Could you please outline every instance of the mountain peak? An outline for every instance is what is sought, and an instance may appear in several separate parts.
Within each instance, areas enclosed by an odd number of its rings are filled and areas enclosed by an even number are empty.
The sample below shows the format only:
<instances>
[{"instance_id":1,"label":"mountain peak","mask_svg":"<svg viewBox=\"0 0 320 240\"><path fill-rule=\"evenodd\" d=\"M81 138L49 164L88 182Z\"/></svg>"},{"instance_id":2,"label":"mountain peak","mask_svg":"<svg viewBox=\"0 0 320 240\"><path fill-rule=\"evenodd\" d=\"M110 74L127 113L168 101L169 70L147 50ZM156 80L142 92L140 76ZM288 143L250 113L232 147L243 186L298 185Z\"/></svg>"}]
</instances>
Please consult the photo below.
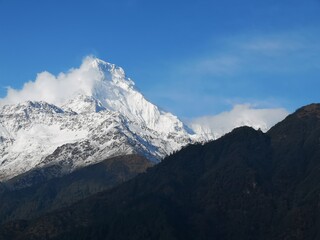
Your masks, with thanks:
<instances>
[{"instance_id":1,"label":"mountain peak","mask_svg":"<svg viewBox=\"0 0 320 240\"><path fill-rule=\"evenodd\" d=\"M313 134L317 134L320 130L320 104L310 104L299 109L285 118L285 119L277 124L268 131L268 134L273 137L274 141L280 142L284 145L294 142L299 146L304 144L308 139L309 142L311 138L308 138Z\"/></svg>"},{"instance_id":2,"label":"mountain peak","mask_svg":"<svg viewBox=\"0 0 320 240\"><path fill-rule=\"evenodd\" d=\"M112 81L117 82L120 78L120 80L125 81L130 85L134 85L133 81L132 81L128 78L126 76L124 69L116 65L102 60L98 58L93 56L90 56L85 58L83 62L81 67L82 67L88 70L93 70L91 69L98 70L101 74L102 80L108 81Z\"/></svg>"},{"instance_id":3,"label":"mountain peak","mask_svg":"<svg viewBox=\"0 0 320 240\"><path fill-rule=\"evenodd\" d=\"M308 116L318 116L316 117L320 118L320 104L318 103L313 103L308 105L307 105L297 110L295 113L297 116L298 117L300 118Z\"/></svg>"}]
</instances>

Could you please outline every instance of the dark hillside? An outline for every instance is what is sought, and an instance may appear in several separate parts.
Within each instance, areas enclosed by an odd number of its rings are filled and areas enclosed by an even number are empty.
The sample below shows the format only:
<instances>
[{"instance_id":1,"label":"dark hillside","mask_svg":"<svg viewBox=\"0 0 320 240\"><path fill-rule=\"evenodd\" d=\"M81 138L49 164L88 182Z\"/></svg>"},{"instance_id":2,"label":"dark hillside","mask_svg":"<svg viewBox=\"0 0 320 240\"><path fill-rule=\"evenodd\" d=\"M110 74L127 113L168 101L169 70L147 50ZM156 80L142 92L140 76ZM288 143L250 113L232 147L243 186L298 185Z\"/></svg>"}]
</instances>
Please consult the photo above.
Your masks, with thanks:
<instances>
[{"instance_id":1,"label":"dark hillside","mask_svg":"<svg viewBox=\"0 0 320 240\"><path fill-rule=\"evenodd\" d=\"M0 223L15 219L29 219L49 211L59 208L67 206L93 194L110 188L120 184L132 178L138 174L144 172L147 168L152 166L149 160L137 155L129 155L108 159L101 162L78 170L70 174L57 178L49 178L52 168L33 170L17 177L2 185L2 193L0 184ZM29 187L19 187L27 185L30 182L40 182L37 184L33 184ZM44 177L48 178L46 181Z\"/></svg>"},{"instance_id":2,"label":"dark hillside","mask_svg":"<svg viewBox=\"0 0 320 240\"><path fill-rule=\"evenodd\" d=\"M248 127L241 127L215 141L202 145L191 145L167 158L161 163L126 183L109 191L102 192L71 206L29 221L18 221L5 224L0 230L0 238L12 239L170 239L191 240L195 239L240 240L281 240L286 239L303 240L320 239L320 129L320 105L314 104L300 109L273 128L266 134Z\"/></svg>"}]
</instances>

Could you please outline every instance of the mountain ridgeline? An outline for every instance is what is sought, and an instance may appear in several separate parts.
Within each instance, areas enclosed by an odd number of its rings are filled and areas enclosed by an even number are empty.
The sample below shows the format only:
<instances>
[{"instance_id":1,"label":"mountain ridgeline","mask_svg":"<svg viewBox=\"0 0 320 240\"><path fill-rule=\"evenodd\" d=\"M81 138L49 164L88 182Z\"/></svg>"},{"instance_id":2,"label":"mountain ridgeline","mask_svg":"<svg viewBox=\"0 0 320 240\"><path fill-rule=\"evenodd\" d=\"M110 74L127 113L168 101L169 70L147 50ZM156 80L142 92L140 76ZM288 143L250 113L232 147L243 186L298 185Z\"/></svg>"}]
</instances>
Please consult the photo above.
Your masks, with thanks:
<instances>
[{"instance_id":1,"label":"mountain ridgeline","mask_svg":"<svg viewBox=\"0 0 320 240\"><path fill-rule=\"evenodd\" d=\"M170 156L154 167L150 168L144 173L113 189L101 192L70 206L30 220L17 220L3 224L0 229L0 239L151 239L192 240L196 239L239 240L265 240L270 239L303 240L320 239L320 104L312 104L298 110L294 113L265 133L246 127L238 128L221 138L203 145L201 144L190 145Z\"/></svg>"}]
</instances>

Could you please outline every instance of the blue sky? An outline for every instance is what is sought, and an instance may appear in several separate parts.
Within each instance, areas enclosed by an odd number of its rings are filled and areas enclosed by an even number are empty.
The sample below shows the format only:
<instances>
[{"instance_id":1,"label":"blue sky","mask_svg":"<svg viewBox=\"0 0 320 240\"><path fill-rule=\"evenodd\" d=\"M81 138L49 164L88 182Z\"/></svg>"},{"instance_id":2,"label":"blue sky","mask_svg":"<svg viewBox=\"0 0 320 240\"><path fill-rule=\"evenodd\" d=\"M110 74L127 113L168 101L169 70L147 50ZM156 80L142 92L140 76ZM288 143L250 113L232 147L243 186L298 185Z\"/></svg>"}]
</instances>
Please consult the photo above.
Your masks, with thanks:
<instances>
[{"instance_id":1,"label":"blue sky","mask_svg":"<svg viewBox=\"0 0 320 240\"><path fill-rule=\"evenodd\" d=\"M47 71L55 74L80 65L83 58L88 55L94 55L106 61L122 66L147 98L158 105L186 119L216 114L230 109L237 104L250 104L258 108L275 108L282 107L291 112L298 107L313 102L319 102L320 74L320 0L265 0L183 1L114 0L110 1L96 0L27 0L0 0L0 98L6 95L6 87L21 88L24 82L35 79L38 72Z\"/></svg>"}]
</instances>

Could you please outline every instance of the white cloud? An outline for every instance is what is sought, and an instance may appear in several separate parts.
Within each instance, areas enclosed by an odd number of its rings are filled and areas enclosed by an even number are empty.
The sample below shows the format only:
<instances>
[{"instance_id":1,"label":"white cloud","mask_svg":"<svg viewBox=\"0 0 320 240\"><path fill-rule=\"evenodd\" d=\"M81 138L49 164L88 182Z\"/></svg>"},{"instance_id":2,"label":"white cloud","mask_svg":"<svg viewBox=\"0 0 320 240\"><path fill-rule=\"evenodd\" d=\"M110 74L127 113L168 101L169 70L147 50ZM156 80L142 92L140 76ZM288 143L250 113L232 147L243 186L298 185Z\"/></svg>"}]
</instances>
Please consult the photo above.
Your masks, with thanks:
<instances>
[{"instance_id":1,"label":"white cloud","mask_svg":"<svg viewBox=\"0 0 320 240\"><path fill-rule=\"evenodd\" d=\"M234 106L232 110L227 112L223 112L217 115L211 116L205 116L192 120L189 125L195 132L200 133L204 133L208 137L212 137L217 138L229 132L233 129L237 127L244 126L250 126L256 129L261 129L262 131L266 131L278 122L284 119L288 114L287 110L280 108L273 108L269 109L265 108L255 108L249 104L240 104Z\"/></svg>"},{"instance_id":2,"label":"white cloud","mask_svg":"<svg viewBox=\"0 0 320 240\"><path fill-rule=\"evenodd\" d=\"M14 104L30 100L33 101L45 101L52 104L61 105L66 99L70 99L73 95L80 92L86 94L90 95L95 82L101 78L101 73L95 68L90 67L93 57L86 57L83 61L82 65L78 68L74 69L70 69L68 73L60 73L57 77L48 72L39 73L34 81L30 81L24 84L23 88L21 90L17 90L10 87L8 89L6 98L0 99L0 105L9 104Z\"/></svg>"}]
</instances>

